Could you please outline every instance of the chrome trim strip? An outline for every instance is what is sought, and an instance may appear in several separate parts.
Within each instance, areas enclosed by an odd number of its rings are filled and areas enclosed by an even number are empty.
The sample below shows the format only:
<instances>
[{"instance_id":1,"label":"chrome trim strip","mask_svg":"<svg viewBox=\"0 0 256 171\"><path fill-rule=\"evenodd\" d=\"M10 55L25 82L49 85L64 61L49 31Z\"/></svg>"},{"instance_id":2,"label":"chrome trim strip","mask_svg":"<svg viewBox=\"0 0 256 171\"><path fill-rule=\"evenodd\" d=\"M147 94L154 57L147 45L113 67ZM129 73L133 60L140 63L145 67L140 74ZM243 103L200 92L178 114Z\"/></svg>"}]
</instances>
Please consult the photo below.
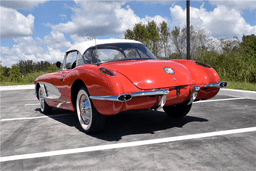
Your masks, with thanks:
<instances>
[{"instance_id":1,"label":"chrome trim strip","mask_svg":"<svg viewBox=\"0 0 256 171\"><path fill-rule=\"evenodd\" d=\"M109 96L90 96L90 99L99 100L116 101L120 101L118 99L119 96L111 95Z\"/></svg>"},{"instance_id":2,"label":"chrome trim strip","mask_svg":"<svg viewBox=\"0 0 256 171\"><path fill-rule=\"evenodd\" d=\"M227 86L229 84L227 82L221 81L217 83L215 83L209 84L204 86L204 88L222 88Z\"/></svg>"},{"instance_id":3,"label":"chrome trim strip","mask_svg":"<svg viewBox=\"0 0 256 171\"><path fill-rule=\"evenodd\" d=\"M59 99L61 96L61 94L57 88L58 87L56 87L52 84L51 83L43 82L39 81L41 82L37 82L40 84L40 87L43 87L43 94L46 100L47 99Z\"/></svg>"},{"instance_id":4,"label":"chrome trim strip","mask_svg":"<svg viewBox=\"0 0 256 171\"><path fill-rule=\"evenodd\" d=\"M114 77L116 76L112 71L104 67L100 67L98 70L104 74L109 76ZM110 75L106 73L105 73L100 69L102 68L107 70L113 75Z\"/></svg>"},{"instance_id":5,"label":"chrome trim strip","mask_svg":"<svg viewBox=\"0 0 256 171\"><path fill-rule=\"evenodd\" d=\"M169 90L165 89L163 90L149 91L145 91L132 93L130 94L132 98L133 97L149 96L161 95L165 95L169 94ZM90 99L99 100L115 101L122 102L129 101L127 100L118 100L120 99L119 97L123 95L125 94L123 94L119 96L114 95L106 96L90 96ZM130 100L133 98L129 99ZM127 95L126 93L125 95Z\"/></svg>"}]
</instances>

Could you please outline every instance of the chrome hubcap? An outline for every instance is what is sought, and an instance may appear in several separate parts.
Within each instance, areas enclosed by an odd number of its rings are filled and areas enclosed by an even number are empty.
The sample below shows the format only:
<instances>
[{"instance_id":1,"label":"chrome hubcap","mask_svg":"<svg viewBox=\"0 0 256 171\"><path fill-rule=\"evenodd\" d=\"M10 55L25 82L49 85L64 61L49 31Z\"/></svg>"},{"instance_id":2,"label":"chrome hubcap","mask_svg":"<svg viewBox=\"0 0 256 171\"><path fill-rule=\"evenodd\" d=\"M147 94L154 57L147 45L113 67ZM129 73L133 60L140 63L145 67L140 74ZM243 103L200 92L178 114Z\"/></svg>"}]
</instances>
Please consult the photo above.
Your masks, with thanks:
<instances>
[{"instance_id":1,"label":"chrome hubcap","mask_svg":"<svg viewBox=\"0 0 256 171\"><path fill-rule=\"evenodd\" d=\"M91 107L89 100L86 95L82 95L80 98L79 107L80 105L80 114L81 118L86 125L88 125L90 123L91 119L92 112Z\"/></svg>"},{"instance_id":2,"label":"chrome hubcap","mask_svg":"<svg viewBox=\"0 0 256 171\"><path fill-rule=\"evenodd\" d=\"M42 111L44 108L44 97L42 91L43 90L40 90L39 97L41 108Z\"/></svg>"}]
</instances>

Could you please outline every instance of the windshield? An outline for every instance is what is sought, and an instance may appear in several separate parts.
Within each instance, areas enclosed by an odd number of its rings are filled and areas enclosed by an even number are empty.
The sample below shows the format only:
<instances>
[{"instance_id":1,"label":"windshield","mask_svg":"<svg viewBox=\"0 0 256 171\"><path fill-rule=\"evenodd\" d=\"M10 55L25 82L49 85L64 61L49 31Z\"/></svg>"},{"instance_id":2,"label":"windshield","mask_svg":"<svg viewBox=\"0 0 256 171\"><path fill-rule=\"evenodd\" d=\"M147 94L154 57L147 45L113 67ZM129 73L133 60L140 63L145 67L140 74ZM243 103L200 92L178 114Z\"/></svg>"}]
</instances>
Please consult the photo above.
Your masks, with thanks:
<instances>
[{"instance_id":1,"label":"windshield","mask_svg":"<svg viewBox=\"0 0 256 171\"><path fill-rule=\"evenodd\" d=\"M111 44L99 45L95 47L93 47L89 49L84 53L83 58L86 64L94 64L103 63L111 61L125 60L142 59L156 59L156 58L144 45L140 44L137 44L121 43L119 44Z\"/></svg>"}]
</instances>

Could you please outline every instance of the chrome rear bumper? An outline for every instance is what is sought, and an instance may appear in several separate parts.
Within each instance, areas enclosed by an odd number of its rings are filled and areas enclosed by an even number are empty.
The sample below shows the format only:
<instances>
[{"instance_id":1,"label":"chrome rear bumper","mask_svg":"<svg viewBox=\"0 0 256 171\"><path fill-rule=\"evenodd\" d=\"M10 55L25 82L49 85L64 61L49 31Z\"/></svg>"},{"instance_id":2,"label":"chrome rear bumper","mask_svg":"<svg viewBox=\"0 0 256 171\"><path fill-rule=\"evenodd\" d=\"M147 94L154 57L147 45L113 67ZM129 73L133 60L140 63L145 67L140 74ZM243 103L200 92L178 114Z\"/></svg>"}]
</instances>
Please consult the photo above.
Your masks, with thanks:
<instances>
[{"instance_id":1,"label":"chrome rear bumper","mask_svg":"<svg viewBox=\"0 0 256 171\"><path fill-rule=\"evenodd\" d=\"M90 99L99 100L115 101L122 102L128 101L132 99L134 97L151 96L161 95L165 95L169 94L169 90L165 89L164 90L148 91L137 92L129 94L123 94L118 96L114 95L106 96L90 96Z\"/></svg>"},{"instance_id":2,"label":"chrome rear bumper","mask_svg":"<svg viewBox=\"0 0 256 171\"><path fill-rule=\"evenodd\" d=\"M158 107L163 107L166 101L166 97L169 93L170 91L166 89L162 89L164 90L146 91L144 91L127 94L123 94L118 96L117 95L101 96L90 96L90 99L97 100L115 101L118 102L125 102L130 100L134 97L151 96L162 96L160 101L158 105ZM217 83L215 83L209 84L204 86L203 88L222 88L227 86L227 82L221 81ZM200 87L198 86L194 86L193 89L192 95L188 103L189 104L190 104L196 99L198 92L200 89Z\"/></svg>"}]
</instances>

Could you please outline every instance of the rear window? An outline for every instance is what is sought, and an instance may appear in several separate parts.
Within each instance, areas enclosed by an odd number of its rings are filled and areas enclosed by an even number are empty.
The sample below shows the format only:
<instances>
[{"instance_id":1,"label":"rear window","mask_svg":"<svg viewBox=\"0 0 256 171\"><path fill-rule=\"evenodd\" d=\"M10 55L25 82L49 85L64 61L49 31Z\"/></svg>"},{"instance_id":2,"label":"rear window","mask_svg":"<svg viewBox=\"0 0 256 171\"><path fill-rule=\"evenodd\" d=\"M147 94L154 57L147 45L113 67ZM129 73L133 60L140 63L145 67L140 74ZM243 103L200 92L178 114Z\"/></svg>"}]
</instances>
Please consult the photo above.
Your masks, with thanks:
<instances>
[{"instance_id":1,"label":"rear window","mask_svg":"<svg viewBox=\"0 0 256 171\"><path fill-rule=\"evenodd\" d=\"M137 59L156 59L156 58L144 45L140 44L139 44L119 43L121 44L113 44L99 45L95 47L89 49L85 52L83 56L85 63L93 64L109 62L110 61L126 60Z\"/></svg>"}]
</instances>

